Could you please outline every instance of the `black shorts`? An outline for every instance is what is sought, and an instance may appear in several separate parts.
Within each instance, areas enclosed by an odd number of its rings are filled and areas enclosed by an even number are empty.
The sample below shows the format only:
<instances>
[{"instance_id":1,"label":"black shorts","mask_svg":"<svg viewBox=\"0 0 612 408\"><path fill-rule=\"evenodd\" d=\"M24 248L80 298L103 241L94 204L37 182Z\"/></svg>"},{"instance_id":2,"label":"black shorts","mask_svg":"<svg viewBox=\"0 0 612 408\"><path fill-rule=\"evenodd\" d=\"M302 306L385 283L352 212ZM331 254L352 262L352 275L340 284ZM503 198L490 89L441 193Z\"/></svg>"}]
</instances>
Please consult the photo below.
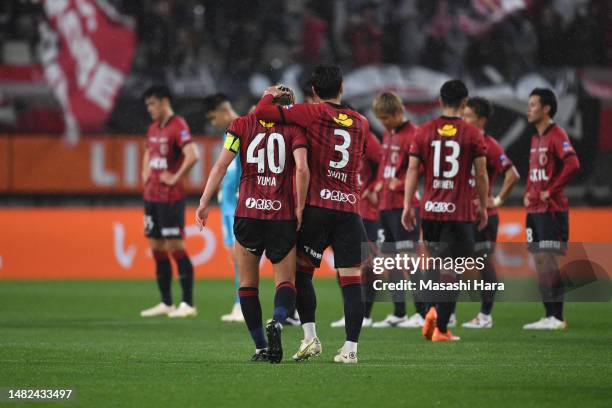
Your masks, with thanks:
<instances>
[{"instance_id":1,"label":"black shorts","mask_svg":"<svg viewBox=\"0 0 612 408\"><path fill-rule=\"evenodd\" d=\"M499 215L493 215L488 218L488 222L484 229L480 231L478 229L478 222L474 223L475 245L475 251L478 253L493 253L497 239L498 230L499 224Z\"/></svg>"},{"instance_id":2,"label":"black shorts","mask_svg":"<svg viewBox=\"0 0 612 408\"><path fill-rule=\"evenodd\" d=\"M144 205L145 219L145 236L149 238L158 239L182 239L184 234L185 216L185 199L170 203L166 203L145 201Z\"/></svg>"},{"instance_id":3,"label":"black shorts","mask_svg":"<svg viewBox=\"0 0 612 408\"><path fill-rule=\"evenodd\" d=\"M307 205L303 213L302 228L299 235L297 248L301 253L305 254L314 266L318 268L321 262L324 250L331 245L334 255L334 268L345 268L358 267L369 255L368 248L366 244L362 251L362 244L367 242L367 237L362 219L358 214Z\"/></svg>"},{"instance_id":4,"label":"black shorts","mask_svg":"<svg viewBox=\"0 0 612 408\"><path fill-rule=\"evenodd\" d=\"M412 231L407 231L403 226L401 220L403 209L384 210L380 212L380 218L383 231L384 240L382 246L382 252L387 253L392 253L405 250L411 250L415 248L415 243L419 241L420 228L421 222L419 208L415 208L417 224Z\"/></svg>"},{"instance_id":5,"label":"black shorts","mask_svg":"<svg viewBox=\"0 0 612 408\"><path fill-rule=\"evenodd\" d=\"M569 226L568 211L563 212L535 213L527 213L526 222L526 237L529 251L534 252L552 252L561 254L565 254L567 249L567 243L569 236Z\"/></svg>"},{"instance_id":6,"label":"black shorts","mask_svg":"<svg viewBox=\"0 0 612 408\"><path fill-rule=\"evenodd\" d=\"M474 252L475 237L474 234L474 226L472 222L454 221L446 221L422 220L423 240L432 253L432 256L443 257L463 257L472 256Z\"/></svg>"},{"instance_id":7,"label":"black shorts","mask_svg":"<svg viewBox=\"0 0 612 408\"><path fill-rule=\"evenodd\" d=\"M274 265L283 260L295 245L297 237L297 220L262 220L250 218L235 217L233 230L236 241L248 251L260 257L265 250L266 256Z\"/></svg>"},{"instance_id":8,"label":"black shorts","mask_svg":"<svg viewBox=\"0 0 612 408\"><path fill-rule=\"evenodd\" d=\"M377 243L381 241L381 237L382 231L380 223L378 220L372 220L362 219L366 233L367 238L369 242L373 243Z\"/></svg>"}]
</instances>

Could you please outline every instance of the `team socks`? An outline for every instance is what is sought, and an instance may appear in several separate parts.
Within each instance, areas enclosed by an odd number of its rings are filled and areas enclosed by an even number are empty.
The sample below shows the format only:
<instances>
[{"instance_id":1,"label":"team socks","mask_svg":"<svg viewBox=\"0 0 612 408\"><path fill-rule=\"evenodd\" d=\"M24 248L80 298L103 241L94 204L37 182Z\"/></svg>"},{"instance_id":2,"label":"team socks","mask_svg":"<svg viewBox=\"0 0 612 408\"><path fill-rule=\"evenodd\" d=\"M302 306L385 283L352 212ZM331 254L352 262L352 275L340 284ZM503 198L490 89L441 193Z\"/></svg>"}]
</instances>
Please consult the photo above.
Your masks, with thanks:
<instances>
[{"instance_id":1,"label":"team socks","mask_svg":"<svg viewBox=\"0 0 612 408\"><path fill-rule=\"evenodd\" d=\"M308 323L315 323L315 313L317 301L316 298L316 294L312 282L314 268L304 267L298 264L296 274L296 307L300 317L301 324Z\"/></svg>"},{"instance_id":2,"label":"team socks","mask_svg":"<svg viewBox=\"0 0 612 408\"><path fill-rule=\"evenodd\" d=\"M296 297L296 289L293 283L286 281L276 286L276 291L274 299L274 308L273 319L279 322L284 322L289 316L290 312L295 309Z\"/></svg>"},{"instance_id":3,"label":"team socks","mask_svg":"<svg viewBox=\"0 0 612 408\"><path fill-rule=\"evenodd\" d=\"M480 312L486 315L490 315L492 310L494 300L496 291L494 290L490 291L483 290L481 293L482 300ZM495 268L493 263L488 257L484 264L484 268L482 272L482 277L484 282L490 283L494 283L498 282Z\"/></svg>"},{"instance_id":4,"label":"team socks","mask_svg":"<svg viewBox=\"0 0 612 408\"><path fill-rule=\"evenodd\" d=\"M180 250L172 252L172 256L176 262L179 274L179 278L182 289L183 295L182 301L193 307L193 281L194 279L193 266L189 257L184 250Z\"/></svg>"},{"instance_id":5,"label":"team socks","mask_svg":"<svg viewBox=\"0 0 612 408\"><path fill-rule=\"evenodd\" d=\"M352 342L357 343L358 341L362 325L364 314L364 305L361 296L361 276L340 276L340 282L342 289L344 301L345 330L347 342Z\"/></svg>"},{"instance_id":6,"label":"team socks","mask_svg":"<svg viewBox=\"0 0 612 408\"><path fill-rule=\"evenodd\" d=\"M396 290L391 292L391 296L394 304L394 315L398 317L405 317L406 313L405 294L403 290ZM395 270L390 272L389 277L390 282L397 283L401 282L404 278L404 272Z\"/></svg>"},{"instance_id":7,"label":"team socks","mask_svg":"<svg viewBox=\"0 0 612 408\"><path fill-rule=\"evenodd\" d=\"M172 279L172 271L170 261L168 255L165 251L158 251L154 250L153 255L156 265L157 284L161 295L162 302L167 305L172 305L171 283Z\"/></svg>"},{"instance_id":8,"label":"team socks","mask_svg":"<svg viewBox=\"0 0 612 408\"><path fill-rule=\"evenodd\" d=\"M242 311L247 327L254 342L257 350L267 348L267 342L264 335L262 320L262 311L257 288L251 287L241 287L238 292Z\"/></svg>"}]
</instances>

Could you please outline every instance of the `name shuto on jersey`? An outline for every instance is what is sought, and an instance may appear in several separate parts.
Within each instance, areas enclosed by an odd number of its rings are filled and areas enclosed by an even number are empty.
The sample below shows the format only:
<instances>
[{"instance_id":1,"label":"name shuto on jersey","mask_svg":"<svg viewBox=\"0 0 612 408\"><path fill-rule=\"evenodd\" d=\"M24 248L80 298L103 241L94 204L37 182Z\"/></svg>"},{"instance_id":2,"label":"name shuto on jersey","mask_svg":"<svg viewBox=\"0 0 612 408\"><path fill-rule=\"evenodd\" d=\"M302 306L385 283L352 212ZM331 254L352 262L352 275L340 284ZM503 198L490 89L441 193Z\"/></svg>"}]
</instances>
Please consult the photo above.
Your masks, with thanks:
<instances>
[{"instance_id":1,"label":"name shuto on jersey","mask_svg":"<svg viewBox=\"0 0 612 408\"><path fill-rule=\"evenodd\" d=\"M346 183L348 178L346 173L341 172L329 169L328 168L327 175L327 176L332 178L337 179L341 181Z\"/></svg>"}]
</instances>

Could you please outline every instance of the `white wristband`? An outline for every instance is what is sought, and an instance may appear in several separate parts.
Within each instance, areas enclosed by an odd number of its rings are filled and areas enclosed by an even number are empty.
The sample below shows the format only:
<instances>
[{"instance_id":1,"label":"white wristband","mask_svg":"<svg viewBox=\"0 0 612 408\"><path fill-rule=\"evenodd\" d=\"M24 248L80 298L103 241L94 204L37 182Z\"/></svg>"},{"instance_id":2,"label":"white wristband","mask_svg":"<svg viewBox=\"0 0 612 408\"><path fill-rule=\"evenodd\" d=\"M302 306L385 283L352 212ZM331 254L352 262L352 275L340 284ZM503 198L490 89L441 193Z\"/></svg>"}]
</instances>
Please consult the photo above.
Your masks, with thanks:
<instances>
[{"instance_id":1,"label":"white wristband","mask_svg":"<svg viewBox=\"0 0 612 408\"><path fill-rule=\"evenodd\" d=\"M494 207L500 207L503 203L503 201L500 196L496 196L493 200Z\"/></svg>"}]
</instances>

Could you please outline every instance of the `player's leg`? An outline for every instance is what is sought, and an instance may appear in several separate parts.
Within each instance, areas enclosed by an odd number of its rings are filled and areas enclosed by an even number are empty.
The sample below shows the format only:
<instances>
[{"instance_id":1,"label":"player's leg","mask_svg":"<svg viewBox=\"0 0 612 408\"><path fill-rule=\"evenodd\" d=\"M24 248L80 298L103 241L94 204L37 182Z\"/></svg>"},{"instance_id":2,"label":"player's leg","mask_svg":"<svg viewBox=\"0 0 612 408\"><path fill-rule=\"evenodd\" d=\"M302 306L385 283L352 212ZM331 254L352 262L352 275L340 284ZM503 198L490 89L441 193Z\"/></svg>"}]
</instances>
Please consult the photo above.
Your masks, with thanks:
<instances>
[{"instance_id":1,"label":"player's leg","mask_svg":"<svg viewBox=\"0 0 612 408\"><path fill-rule=\"evenodd\" d=\"M277 363L281 361L283 355L281 338L282 324L287 318L290 312L295 309L296 295L295 279L296 263L296 254L295 243L297 239L296 221L267 221L265 234L266 238L266 256L272 261L275 284L274 308L273 319L265 326L268 339L268 355L271 363Z\"/></svg>"},{"instance_id":2,"label":"player's leg","mask_svg":"<svg viewBox=\"0 0 612 408\"><path fill-rule=\"evenodd\" d=\"M268 344L264 332L262 316L262 310L258 291L259 283L259 263L261 256L250 252L237 240L234 247L236 259L239 271L239 292L240 304L247 328L255 346L255 353L252 358L252 361L268 361L267 348Z\"/></svg>"},{"instance_id":3,"label":"player's leg","mask_svg":"<svg viewBox=\"0 0 612 408\"><path fill-rule=\"evenodd\" d=\"M539 285L546 316L535 322L524 325L523 329L534 330L551 330L566 329L566 323L563 316L563 302L564 288L558 264L558 253L564 253L567 236L567 213L545 213L541 214L527 214L527 236L528 246L533 255L534 262L538 276ZM560 248L555 248L556 244Z\"/></svg>"},{"instance_id":4,"label":"player's leg","mask_svg":"<svg viewBox=\"0 0 612 408\"><path fill-rule=\"evenodd\" d=\"M334 254L334 261L339 273L344 303L345 327L345 342L334 359L335 362L346 363L357 363L357 348L364 317L364 305L362 297L361 268L362 263L369 257L369 253L362 253L367 246L362 248L362 243L368 239L360 216L352 213L336 213L334 227L331 233L331 243Z\"/></svg>"},{"instance_id":5,"label":"player's leg","mask_svg":"<svg viewBox=\"0 0 612 408\"><path fill-rule=\"evenodd\" d=\"M448 256L455 258L472 256L474 252L474 233L473 224L468 222L444 222L440 237L440 242L447 245L445 257ZM437 317L436 320L436 327L432 335L431 341L454 341L459 340L459 337L453 335L448 327L450 318L455 309L459 291L445 291L441 299L436 306ZM444 283L454 283L458 281L458 274L453 270L442 269L440 272L440 280Z\"/></svg>"},{"instance_id":6,"label":"player's leg","mask_svg":"<svg viewBox=\"0 0 612 408\"><path fill-rule=\"evenodd\" d=\"M239 282L239 272L233 249L234 243L234 233L233 229L234 225L234 214L230 213L226 210L222 210L222 235L225 246L228 250L231 266L232 264L234 270L236 294L234 304L230 313L221 316L221 320L227 322L243 322L244 319L240 305L240 301L238 296Z\"/></svg>"},{"instance_id":7,"label":"player's leg","mask_svg":"<svg viewBox=\"0 0 612 408\"><path fill-rule=\"evenodd\" d=\"M415 212L417 222L415 228L411 231L406 231L401 224L401 216L402 210L393 210L394 224L395 232L394 234L397 238L398 251L405 253L409 256L416 256L415 250L420 237L421 223L420 214L420 210L416 207ZM405 321L398 324L398 327L407 328L419 328L423 326L425 316L427 311L425 302L420 291L415 291L413 294L414 299L415 313L408 317ZM420 283L424 278L424 271L418 269L415 271L404 271L404 275L412 281L415 282L417 287L420 287Z\"/></svg>"},{"instance_id":8,"label":"player's leg","mask_svg":"<svg viewBox=\"0 0 612 408\"><path fill-rule=\"evenodd\" d=\"M141 311L141 317L149 317L165 315L175 310L172 300L171 288L172 276L172 269L170 261L165 245L165 240L162 239L159 209L160 203L145 202L145 235L148 239L149 243L155 263L156 279L162 302L151 308Z\"/></svg>"},{"instance_id":9,"label":"player's leg","mask_svg":"<svg viewBox=\"0 0 612 408\"><path fill-rule=\"evenodd\" d=\"M397 229L394 223L394 217L393 210L380 211L380 219L384 240L381 245L381 251L388 256L393 256L397 251L396 243L397 239L395 235L399 228L403 228L400 221ZM405 292L400 290L391 292L391 298L393 302L393 313L386 316L383 320L373 323L371 327L378 328L385 328L394 327L406 320ZM386 273L386 279L391 282L398 283L405 278L404 271L396 270L391 270Z\"/></svg>"},{"instance_id":10,"label":"player's leg","mask_svg":"<svg viewBox=\"0 0 612 408\"><path fill-rule=\"evenodd\" d=\"M483 282L494 284L498 282L493 256L496 241L499 222L499 215L494 215L489 217L487 225L482 231L478 231L476 224L474 226L475 230L476 250L475 252L476 256L485 256L484 267L481 272ZM479 312L473 319L462 324L462 327L475 329L486 328L491 328L493 324L492 311L496 290L481 290L481 307Z\"/></svg>"},{"instance_id":11,"label":"player's leg","mask_svg":"<svg viewBox=\"0 0 612 408\"><path fill-rule=\"evenodd\" d=\"M183 238L184 234L184 223L185 201L181 200L174 203L165 203L160 206L159 217L161 228L161 235L165 243L165 251L171 255L175 262L178 270L179 279L182 290L182 300L177 310L168 314L169 317L184 317L197 315L197 311L193 306L193 266L189 257L186 251Z\"/></svg>"},{"instance_id":12,"label":"player's leg","mask_svg":"<svg viewBox=\"0 0 612 408\"><path fill-rule=\"evenodd\" d=\"M364 302L364 319L361 327L368 327L372 326L372 321L371 314L376 295L376 291L374 290L373 283L375 276L373 272L372 255L363 264L361 268L362 284L362 290ZM378 220L368 220L364 219L363 222L371 254L378 253L377 241L379 238L379 234L383 233ZM338 328L345 328L345 318L343 315L342 318L331 323L331 327ZM337 272L336 276L338 284L341 290L340 280L340 276Z\"/></svg>"},{"instance_id":13,"label":"player's leg","mask_svg":"<svg viewBox=\"0 0 612 408\"><path fill-rule=\"evenodd\" d=\"M316 294L312 281L315 268L319 267L325 249L328 245L327 228L330 224L328 217L327 210L307 205L303 214L302 227L298 237L295 286L297 291L296 298L296 308L299 314L304 336L298 350L293 356L294 361L303 361L318 355L322 352L322 347L316 332L315 315L317 303Z\"/></svg>"}]
</instances>

